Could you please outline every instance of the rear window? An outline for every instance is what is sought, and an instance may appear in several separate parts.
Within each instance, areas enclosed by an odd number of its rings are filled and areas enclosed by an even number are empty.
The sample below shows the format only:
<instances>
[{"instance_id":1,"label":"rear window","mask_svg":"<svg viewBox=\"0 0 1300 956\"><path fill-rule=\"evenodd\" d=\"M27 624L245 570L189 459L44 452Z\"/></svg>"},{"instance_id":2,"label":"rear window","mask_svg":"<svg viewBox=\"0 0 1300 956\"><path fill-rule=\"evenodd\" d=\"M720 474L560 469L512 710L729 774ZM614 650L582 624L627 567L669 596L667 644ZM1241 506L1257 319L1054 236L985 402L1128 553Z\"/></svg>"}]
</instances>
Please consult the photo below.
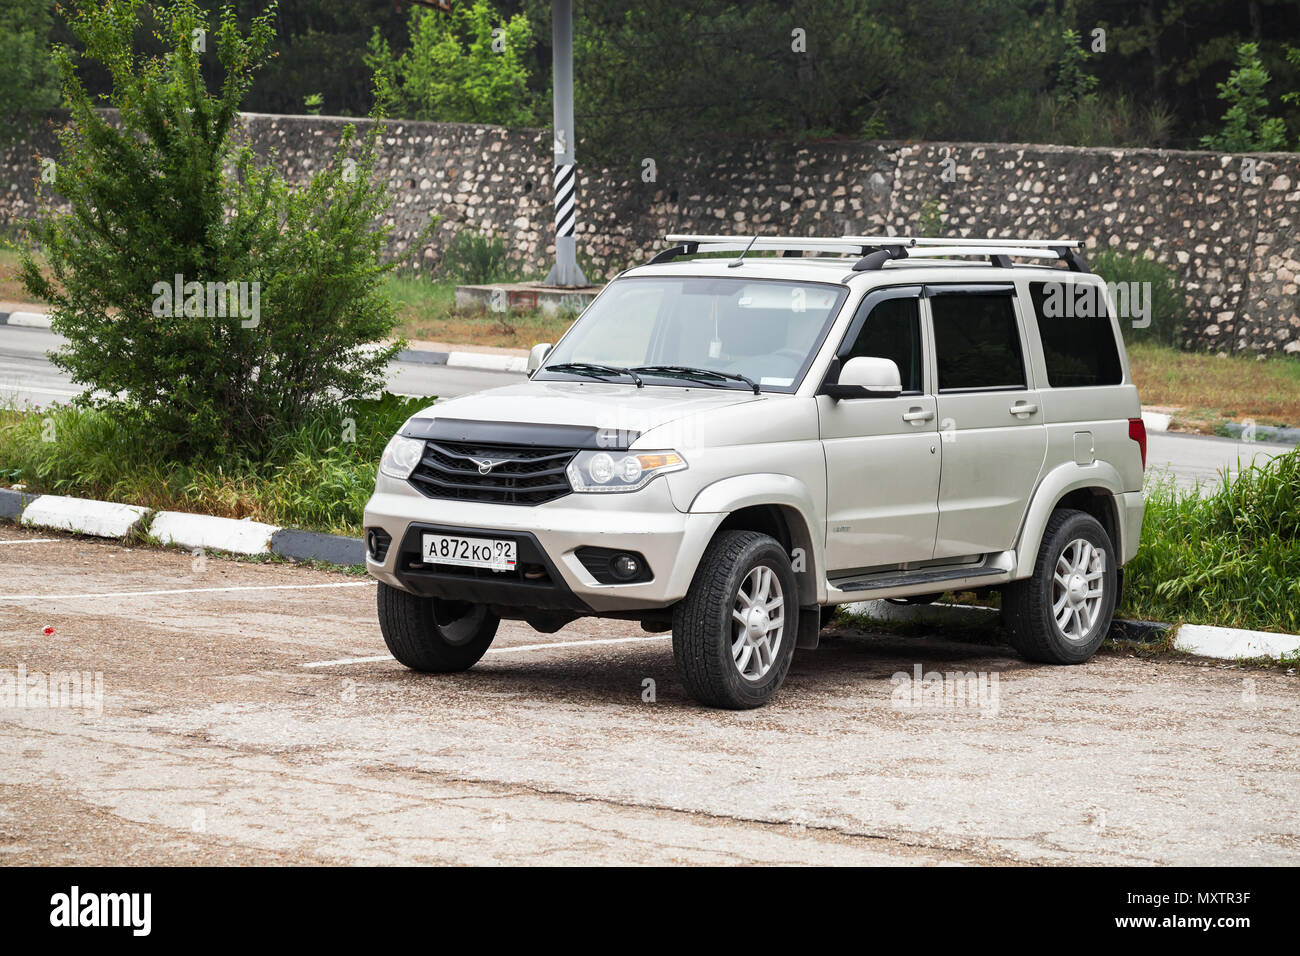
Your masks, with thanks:
<instances>
[{"instance_id":1,"label":"rear window","mask_svg":"<svg viewBox=\"0 0 1300 956\"><path fill-rule=\"evenodd\" d=\"M1010 294L985 294L943 293L931 297L939 391L1022 389L1027 385L1015 310Z\"/></svg>"},{"instance_id":2,"label":"rear window","mask_svg":"<svg viewBox=\"0 0 1300 956\"><path fill-rule=\"evenodd\" d=\"M1030 289L1044 354L1049 385L1053 387L1083 387L1121 384L1122 376L1120 358L1105 299L1097 285L1053 282L1032 282Z\"/></svg>"}]
</instances>

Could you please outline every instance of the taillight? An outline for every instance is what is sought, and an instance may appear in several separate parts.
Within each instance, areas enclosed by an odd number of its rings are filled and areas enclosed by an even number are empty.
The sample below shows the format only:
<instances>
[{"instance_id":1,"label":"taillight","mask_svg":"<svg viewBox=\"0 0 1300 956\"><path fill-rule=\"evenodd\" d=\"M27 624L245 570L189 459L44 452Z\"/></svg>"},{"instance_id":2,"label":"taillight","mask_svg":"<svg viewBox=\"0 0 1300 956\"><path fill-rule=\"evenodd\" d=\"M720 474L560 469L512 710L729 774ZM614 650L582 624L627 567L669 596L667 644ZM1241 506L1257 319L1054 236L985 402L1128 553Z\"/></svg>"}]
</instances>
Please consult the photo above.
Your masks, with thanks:
<instances>
[{"instance_id":1,"label":"taillight","mask_svg":"<svg viewBox=\"0 0 1300 956\"><path fill-rule=\"evenodd\" d=\"M1140 450L1143 469L1145 470L1147 455L1147 438L1145 424L1141 418L1133 418L1129 420L1129 438L1138 443Z\"/></svg>"}]
</instances>

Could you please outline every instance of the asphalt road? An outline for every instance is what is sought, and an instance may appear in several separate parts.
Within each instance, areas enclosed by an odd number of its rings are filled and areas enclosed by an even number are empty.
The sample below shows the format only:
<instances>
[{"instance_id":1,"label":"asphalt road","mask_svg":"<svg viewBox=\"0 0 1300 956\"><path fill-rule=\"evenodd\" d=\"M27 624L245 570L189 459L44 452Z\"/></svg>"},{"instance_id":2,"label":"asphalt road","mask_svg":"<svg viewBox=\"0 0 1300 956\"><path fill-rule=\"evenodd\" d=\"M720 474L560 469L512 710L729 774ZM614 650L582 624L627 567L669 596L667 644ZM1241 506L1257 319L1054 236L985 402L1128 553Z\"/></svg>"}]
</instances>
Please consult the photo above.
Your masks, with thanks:
<instances>
[{"instance_id":1,"label":"asphalt road","mask_svg":"<svg viewBox=\"0 0 1300 956\"><path fill-rule=\"evenodd\" d=\"M1290 446L1261 443L1244 443L1236 440L1153 432L1149 434L1148 471L1152 477L1167 471L1181 488L1199 484L1209 489L1218 483L1221 468L1234 472L1242 465L1288 451ZM79 392L66 375L50 365L45 353L58 347L62 338L44 330L0 326L0 403L8 401L44 405L53 401L66 402ZM418 396L435 395L445 398L519 381L520 375L413 363L395 363L388 369L387 388L395 393Z\"/></svg>"},{"instance_id":2,"label":"asphalt road","mask_svg":"<svg viewBox=\"0 0 1300 956\"><path fill-rule=\"evenodd\" d=\"M0 325L0 402L29 403L43 406L53 402L67 402L81 391L66 374L49 363L46 353L60 347L63 338L46 330ZM520 375L413 363L393 363L387 373L387 388L394 393L417 396L436 395L444 398L518 381Z\"/></svg>"},{"instance_id":3,"label":"asphalt road","mask_svg":"<svg viewBox=\"0 0 1300 956\"><path fill-rule=\"evenodd\" d=\"M447 676L415 675L388 658L375 622L373 582L301 567L244 562L50 535L0 526L0 691L22 665L30 683L54 671L99 674L102 684L74 707L48 708L30 693L25 706L0 706L0 853L7 864L498 863L979 863L1298 864L1300 858L1300 683L1284 674L1104 653L1082 667L1028 665L999 645L844 631L827 632L821 649L797 653L789 679L773 705L743 714L705 710L687 699L674 674L669 639L618 622L580 621L549 637L504 623L488 656L469 673ZM984 708L897 697L916 666L924 673L984 673Z\"/></svg>"}]
</instances>

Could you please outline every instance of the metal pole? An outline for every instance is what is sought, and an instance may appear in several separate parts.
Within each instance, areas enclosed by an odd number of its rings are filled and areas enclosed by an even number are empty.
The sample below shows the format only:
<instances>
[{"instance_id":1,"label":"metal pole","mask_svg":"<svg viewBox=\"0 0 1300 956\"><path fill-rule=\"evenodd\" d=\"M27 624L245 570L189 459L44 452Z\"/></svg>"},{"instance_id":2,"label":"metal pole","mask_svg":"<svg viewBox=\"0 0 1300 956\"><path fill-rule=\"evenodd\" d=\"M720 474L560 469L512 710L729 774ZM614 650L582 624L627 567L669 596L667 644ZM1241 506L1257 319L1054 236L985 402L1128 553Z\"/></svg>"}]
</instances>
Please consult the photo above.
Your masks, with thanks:
<instances>
[{"instance_id":1,"label":"metal pole","mask_svg":"<svg viewBox=\"0 0 1300 956\"><path fill-rule=\"evenodd\" d=\"M556 260L544 284L563 286L584 286L588 283L576 259L576 182L572 55L572 0L553 0L553 31L554 143L554 187Z\"/></svg>"}]
</instances>

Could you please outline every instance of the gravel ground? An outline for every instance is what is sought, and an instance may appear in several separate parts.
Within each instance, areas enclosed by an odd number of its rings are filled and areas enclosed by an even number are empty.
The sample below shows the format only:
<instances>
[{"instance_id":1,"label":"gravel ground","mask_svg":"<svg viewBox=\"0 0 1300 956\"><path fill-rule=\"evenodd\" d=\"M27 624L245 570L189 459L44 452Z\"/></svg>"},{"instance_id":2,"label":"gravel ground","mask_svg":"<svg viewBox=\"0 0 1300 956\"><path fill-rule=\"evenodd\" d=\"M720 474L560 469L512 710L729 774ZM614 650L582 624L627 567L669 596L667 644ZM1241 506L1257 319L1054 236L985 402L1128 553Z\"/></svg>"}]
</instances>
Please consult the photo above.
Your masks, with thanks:
<instances>
[{"instance_id":1,"label":"gravel ground","mask_svg":"<svg viewBox=\"0 0 1300 956\"><path fill-rule=\"evenodd\" d=\"M373 583L353 575L42 534L0 525L0 674L102 673L102 699L85 707L0 706L0 861L11 864L692 863L1295 864L1300 861L1300 677L1106 652L1082 667L1027 665L1002 646L883 633L828 631L819 650L799 653L779 699L762 710L740 713L703 710L686 697L674 674L669 640L624 622L582 620L551 636L504 622L490 654L468 674L435 677L412 674L387 658L375 620ZM984 689L983 707L931 699L907 681L916 669L985 677L948 686Z\"/></svg>"}]
</instances>

